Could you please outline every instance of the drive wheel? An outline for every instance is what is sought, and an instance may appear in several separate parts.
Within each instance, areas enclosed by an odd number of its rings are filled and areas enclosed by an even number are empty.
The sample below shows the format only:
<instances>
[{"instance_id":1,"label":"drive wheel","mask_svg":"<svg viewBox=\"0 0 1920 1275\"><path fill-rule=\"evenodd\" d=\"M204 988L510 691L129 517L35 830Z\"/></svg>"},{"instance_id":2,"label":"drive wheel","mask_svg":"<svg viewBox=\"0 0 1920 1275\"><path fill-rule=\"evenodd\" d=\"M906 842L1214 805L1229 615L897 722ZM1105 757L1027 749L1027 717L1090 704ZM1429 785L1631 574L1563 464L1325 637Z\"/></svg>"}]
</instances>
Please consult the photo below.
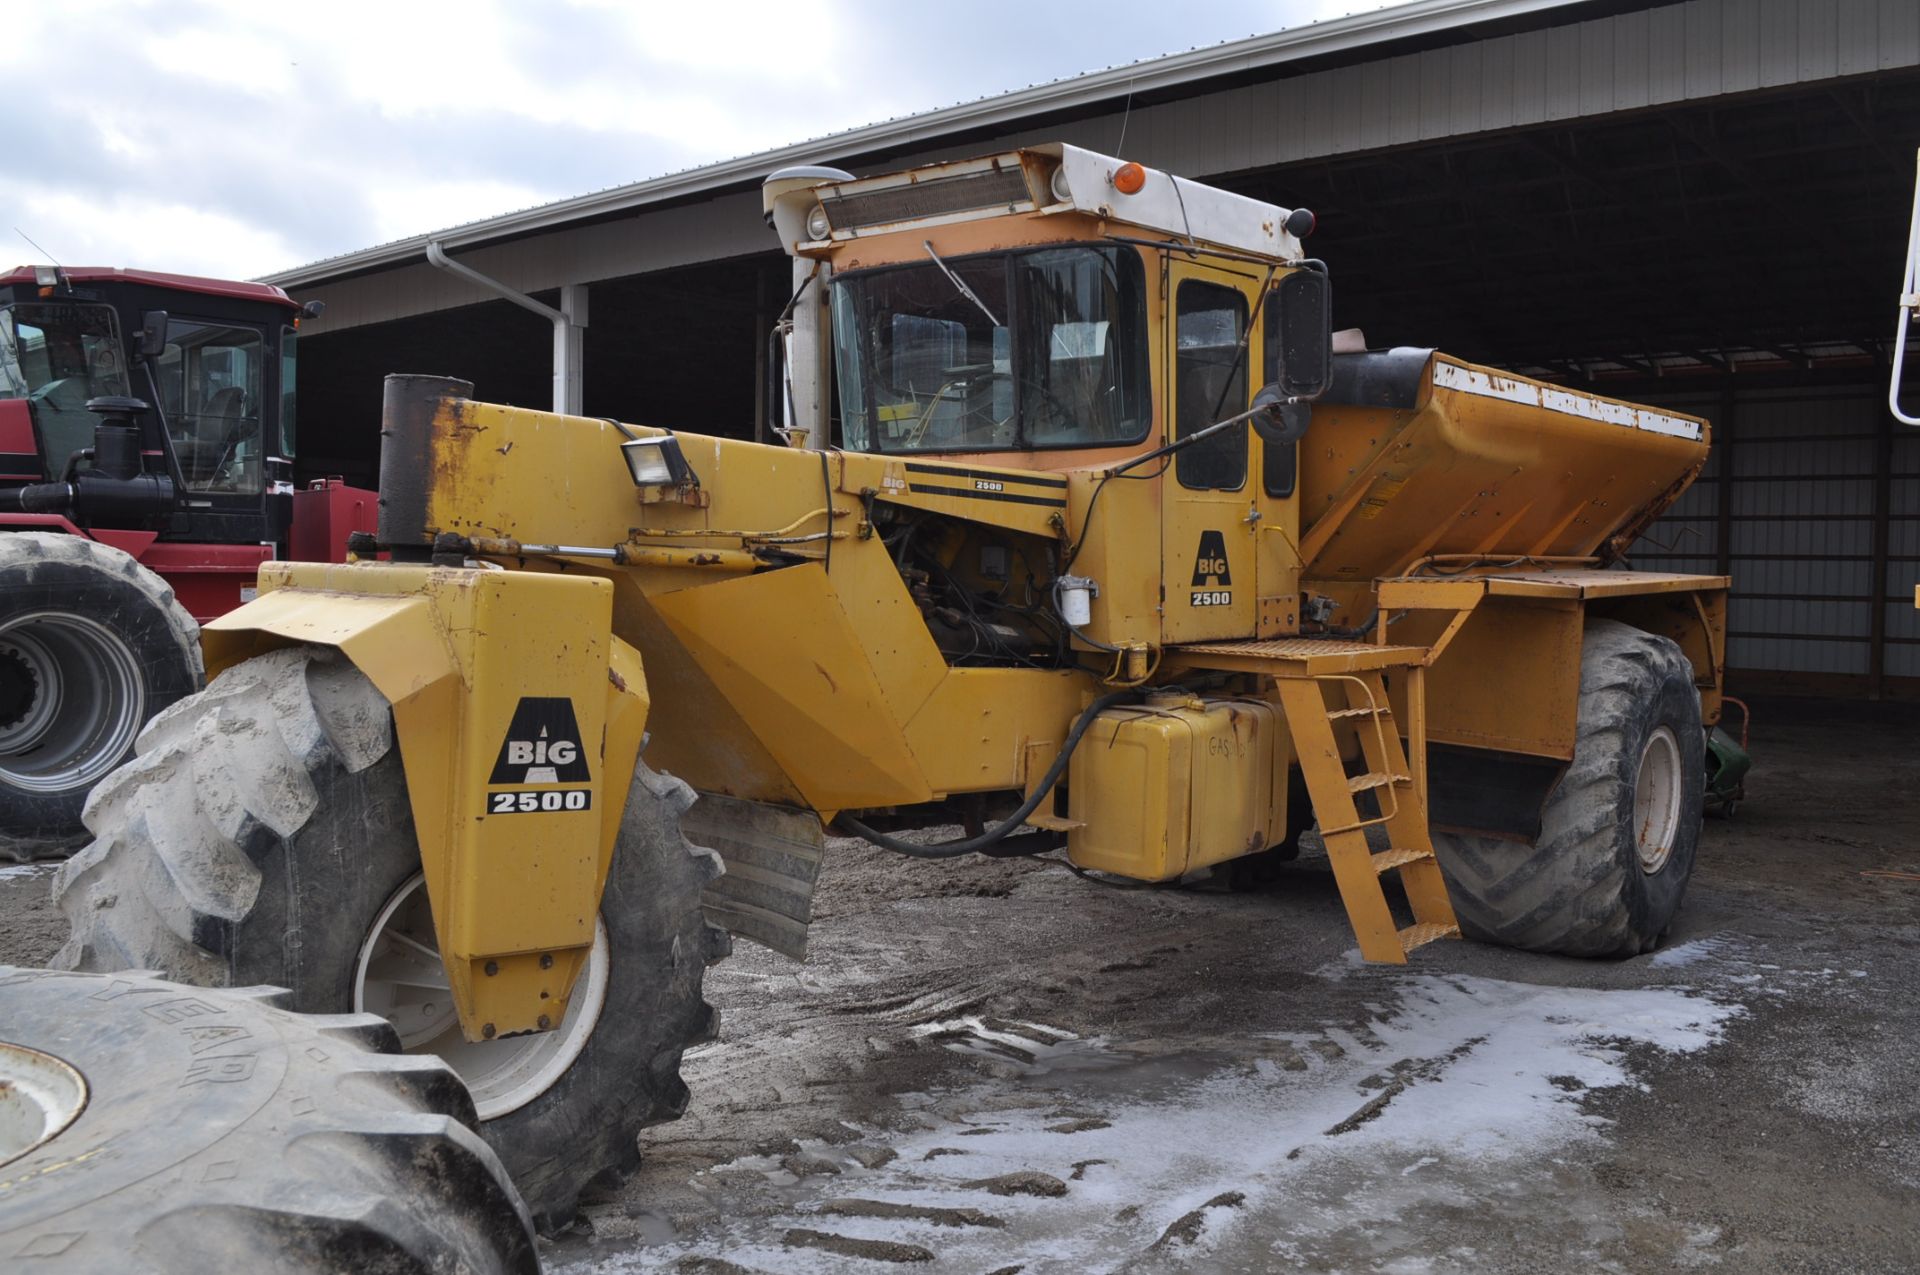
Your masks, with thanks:
<instances>
[{"instance_id":1,"label":"drive wheel","mask_svg":"<svg viewBox=\"0 0 1920 1275\"><path fill-rule=\"evenodd\" d=\"M1574 760L1545 803L1540 837L1534 845L1440 832L1432 837L1463 931L1470 937L1519 948L1591 957L1625 957L1654 949L1678 909L1693 867L1702 822L1705 740L1692 665L1674 642L1615 621L1595 620L1585 630Z\"/></svg>"},{"instance_id":2,"label":"drive wheel","mask_svg":"<svg viewBox=\"0 0 1920 1275\"><path fill-rule=\"evenodd\" d=\"M79 1273L249 1271L534 1274L539 1267L529 1218L499 1161L475 1132L472 1104L452 1074L436 1059L399 1057L391 1028L373 1016L304 1016L284 1010L285 994L269 987L214 991L165 982L149 972L104 976L0 967L0 1247L9 1271Z\"/></svg>"},{"instance_id":3,"label":"drive wheel","mask_svg":"<svg viewBox=\"0 0 1920 1275\"><path fill-rule=\"evenodd\" d=\"M626 807L590 958L559 1027L553 1032L467 1044L457 1028L433 937L402 765L387 702L356 668L330 650L296 648L269 653L225 671L203 692L159 716L141 737L139 757L103 783L90 812L97 839L60 868L54 894L72 929L54 964L86 970L150 967L201 985L272 983L291 988L296 1009L339 1013L360 1007L389 1019L409 1051L441 1053L473 1092L482 1127L543 1227L564 1221L588 1180L638 1163L637 1131L682 1114L688 1097L678 1069L685 1046L713 1035L716 1019L700 995L705 966L728 950L728 935L704 922L700 889L722 871L720 858L685 841L678 816L694 799L687 785L640 766Z\"/></svg>"},{"instance_id":4,"label":"drive wheel","mask_svg":"<svg viewBox=\"0 0 1920 1275\"><path fill-rule=\"evenodd\" d=\"M162 708L199 689L203 678L197 627L166 583L123 551L81 536L46 532L0 532L0 860L56 856L85 840L82 807L95 784L130 755L142 724Z\"/></svg>"}]
</instances>

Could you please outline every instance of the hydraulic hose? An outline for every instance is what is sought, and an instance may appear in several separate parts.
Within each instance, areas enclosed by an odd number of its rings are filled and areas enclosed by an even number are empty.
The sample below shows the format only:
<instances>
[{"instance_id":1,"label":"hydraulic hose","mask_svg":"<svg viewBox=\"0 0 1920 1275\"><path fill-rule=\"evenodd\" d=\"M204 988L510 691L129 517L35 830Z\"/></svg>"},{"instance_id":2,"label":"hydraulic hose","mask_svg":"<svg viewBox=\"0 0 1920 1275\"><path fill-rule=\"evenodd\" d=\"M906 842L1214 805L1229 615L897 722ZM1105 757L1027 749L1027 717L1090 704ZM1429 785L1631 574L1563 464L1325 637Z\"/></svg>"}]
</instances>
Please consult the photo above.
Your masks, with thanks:
<instances>
[{"instance_id":1,"label":"hydraulic hose","mask_svg":"<svg viewBox=\"0 0 1920 1275\"><path fill-rule=\"evenodd\" d=\"M1080 740L1099 713L1112 704L1134 693L1130 689L1105 694L1094 700L1080 715L1065 740L1059 753L1034 790L1009 818L976 836L960 840L925 844L909 841L883 834L848 816L842 815L837 822L863 839L879 847L910 857L926 859L948 859L983 851L1004 840L1025 821L1053 789Z\"/></svg>"}]
</instances>

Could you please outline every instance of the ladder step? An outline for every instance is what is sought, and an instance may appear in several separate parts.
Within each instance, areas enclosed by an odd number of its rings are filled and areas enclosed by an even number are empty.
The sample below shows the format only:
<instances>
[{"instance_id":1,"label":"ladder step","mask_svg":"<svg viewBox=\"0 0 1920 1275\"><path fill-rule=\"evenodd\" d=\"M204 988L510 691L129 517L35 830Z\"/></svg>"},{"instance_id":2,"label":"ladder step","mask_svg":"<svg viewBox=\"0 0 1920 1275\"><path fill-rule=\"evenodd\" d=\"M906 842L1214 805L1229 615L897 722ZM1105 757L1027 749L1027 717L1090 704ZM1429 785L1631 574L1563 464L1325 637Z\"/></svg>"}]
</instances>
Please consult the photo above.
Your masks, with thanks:
<instances>
[{"instance_id":1,"label":"ladder step","mask_svg":"<svg viewBox=\"0 0 1920 1275\"><path fill-rule=\"evenodd\" d=\"M1391 710L1385 705L1332 710L1327 713L1329 720L1336 720L1357 717L1387 715Z\"/></svg>"},{"instance_id":2,"label":"ladder step","mask_svg":"<svg viewBox=\"0 0 1920 1275\"><path fill-rule=\"evenodd\" d=\"M1430 923L1418 923L1398 931L1403 952L1409 952L1427 943L1443 938L1458 937L1460 932L1458 924Z\"/></svg>"},{"instance_id":3,"label":"ladder step","mask_svg":"<svg viewBox=\"0 0 1920 1275\"><path fill-rule=\"evenodd\" d=\"M1351 778L1348 782L1349 793L1355 793L1396 784L1411 783L1411 776L1381 772L1369 772Z\"/></svg>"},{"instance_id":4,"label":"ladder step","mask_svg":"<svg viewBox=\"0 0 1920 1275\"><path fill-rule=\"evenodd\" d=\"M1391 849L1370 855L1376 873L1382 873L1417 861L1435 858L1433 852L1426 849Z\"/></svg>"}]
</instances>

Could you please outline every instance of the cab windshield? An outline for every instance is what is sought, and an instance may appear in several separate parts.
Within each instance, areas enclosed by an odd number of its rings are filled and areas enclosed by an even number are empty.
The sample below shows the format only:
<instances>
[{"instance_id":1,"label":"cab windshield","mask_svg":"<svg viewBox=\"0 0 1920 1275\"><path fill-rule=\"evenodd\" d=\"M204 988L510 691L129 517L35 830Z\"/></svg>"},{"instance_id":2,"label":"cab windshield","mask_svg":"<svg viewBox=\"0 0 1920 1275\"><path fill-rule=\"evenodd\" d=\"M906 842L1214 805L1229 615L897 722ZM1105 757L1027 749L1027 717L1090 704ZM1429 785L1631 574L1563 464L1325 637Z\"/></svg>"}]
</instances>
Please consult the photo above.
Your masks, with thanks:
<instances>
[{"instance_id":1,"label":"cab windshield","mask_svg":"<svg viewBox=\"0 0 1920 1275\"><path fill-rule=\"evenodd\" d=\"M92 398L130 394L114 310L106 305L64 302L23 303L0 310L0 399L27 399L49 470L57 475L74 451L92 446L97 417L84 406Z\"/></svg>"},{"instance_id":2,"label":"cab windshield","mask_svg":"<svg viewBox=\"0 0 1920 1275\"><path fill-rule=\"evenodd\" d=\"M1151 422L1143 268L1137 253L1115 246L1073 246L935 260L838 276L833 283L834 340L844 446L849 450L888 453L1069 448L1134 443L1145 438Z\"/></svg>"}]
</instances>

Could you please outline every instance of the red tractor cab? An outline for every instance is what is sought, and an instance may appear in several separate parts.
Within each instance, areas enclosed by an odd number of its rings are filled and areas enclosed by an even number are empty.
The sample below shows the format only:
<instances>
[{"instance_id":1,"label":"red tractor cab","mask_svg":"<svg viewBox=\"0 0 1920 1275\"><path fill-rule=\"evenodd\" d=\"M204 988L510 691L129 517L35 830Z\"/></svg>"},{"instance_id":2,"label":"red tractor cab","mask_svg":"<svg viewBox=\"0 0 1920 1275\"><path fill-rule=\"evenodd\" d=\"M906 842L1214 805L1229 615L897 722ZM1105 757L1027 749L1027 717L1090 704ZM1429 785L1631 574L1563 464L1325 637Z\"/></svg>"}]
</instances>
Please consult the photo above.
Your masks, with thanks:
<instances>
[{"instance_id":1,"label":"red tractor cab","mask_svg":"<svg viewBox=\"0 0 1920 1275\"><path fill-rule=\"evenodd\" d=\"M92 786L130 755L136 734L152 714L201 685L196 625L251 598L257 566L267 559L340 560L348 532L374 525L374 495L324 480L299 493L294 486L296 331L309 311L276 287L135 270L41 266L0 273L0 854L18 858L74 845L84 834L80 811Z\"/></svg>"}]
</instances>

